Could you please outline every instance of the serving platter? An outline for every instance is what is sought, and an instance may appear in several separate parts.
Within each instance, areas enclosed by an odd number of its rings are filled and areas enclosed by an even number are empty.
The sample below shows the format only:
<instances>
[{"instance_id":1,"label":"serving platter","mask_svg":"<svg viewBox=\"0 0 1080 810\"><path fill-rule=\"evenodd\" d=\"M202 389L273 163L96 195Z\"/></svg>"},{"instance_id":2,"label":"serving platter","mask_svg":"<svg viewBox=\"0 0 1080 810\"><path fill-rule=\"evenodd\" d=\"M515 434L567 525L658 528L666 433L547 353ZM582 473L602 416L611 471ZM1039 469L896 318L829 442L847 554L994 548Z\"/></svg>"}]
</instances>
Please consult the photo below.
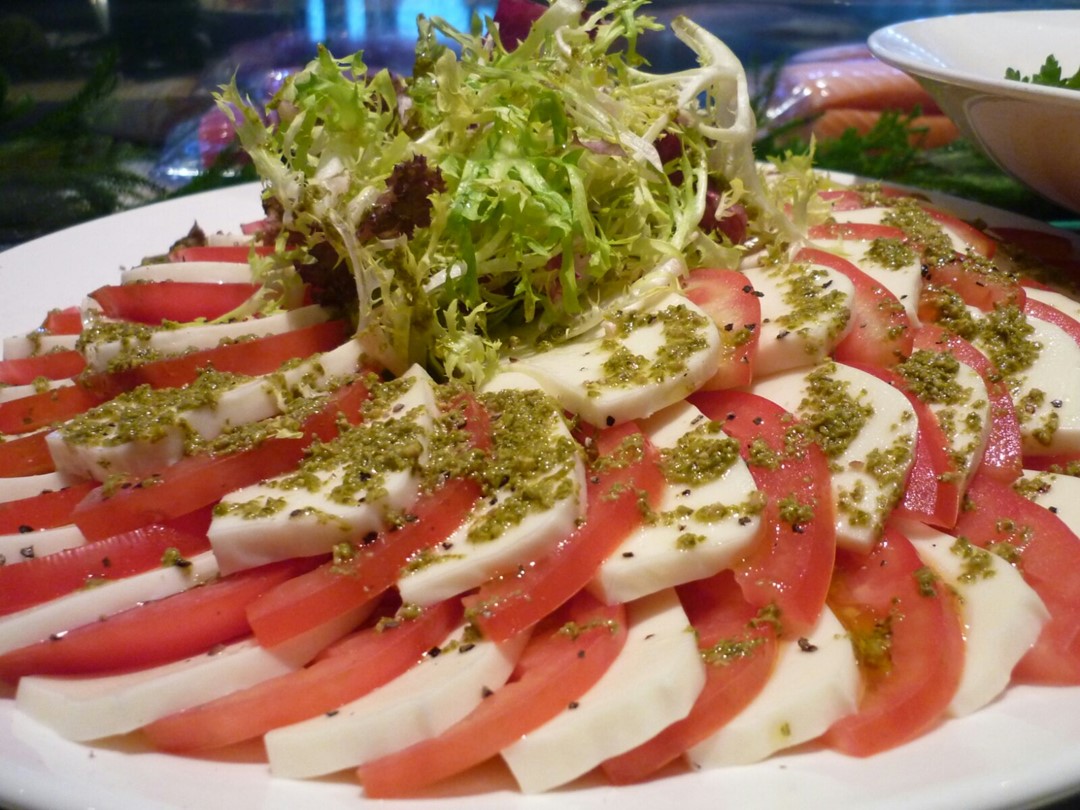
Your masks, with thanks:
<instances>
[{"instance_id":1,"label":"serving platter","mask_svg":"<svg viewBox=\"0 0 1080 810\"><path fill-rule=\"evenodd\" d=\"M867 759L855 759L809 745L755 765L694 773L671 772L634 787L611 787L589 776L549 795L520 795L506 771L494 764L423 797L390 804L403 810L534 810L551 807L597 810L614 806L631 810L679 804L685 807L791 808L996 808L1037 806L1080 790L1080 688L1016 687L987 708L963 719L948 721L913 743ZM236 749L218 757L184 758L155 753L132 737L87 745L69 742L14 709L11 690L0 692L0 806L14 810L63 810L88 807L174 810L191 807L254 810L316 806L323 810L360 810L388 804L366 800L350 773L313 781L296 781L270 777L257 747ZM78 304L83 293L117 279L119 268L164 250L196 221L206 230L229 229L260 216L258 186L245 185L171 201L88 223L0 253L0 334L9 335L33 329L49 308ZM977 217L993 225L1037 227L1036 223L1012 214L947 199L943 203L964 216Z\"/></svg>"}]
</instances>

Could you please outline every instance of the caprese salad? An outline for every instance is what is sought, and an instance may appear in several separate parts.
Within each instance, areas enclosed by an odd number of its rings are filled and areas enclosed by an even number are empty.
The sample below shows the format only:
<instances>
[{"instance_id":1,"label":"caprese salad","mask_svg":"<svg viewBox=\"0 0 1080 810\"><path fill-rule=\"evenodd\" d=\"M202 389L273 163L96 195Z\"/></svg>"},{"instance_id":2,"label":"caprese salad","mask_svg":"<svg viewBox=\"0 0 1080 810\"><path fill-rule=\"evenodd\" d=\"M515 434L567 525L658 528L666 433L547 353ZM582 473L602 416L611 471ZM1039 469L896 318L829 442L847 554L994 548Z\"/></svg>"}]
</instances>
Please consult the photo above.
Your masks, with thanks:
<instances>
[{"instance_id":1,"label":"caprese salad","mask_svg":"<svg viewBox=\"0 0 1080 810\"><path fill-rule=\"evenodd\" d=\"M192 232L71 308L51 311L36 331L6 339L0 377L0 673L18 710L76 742L131 735L180 756L262 739L270 774L295 779L354 770L366 797L406 796L499 756L526 794L557 788L597 769L614 784L637 783L663 771L747 764L810 741L858 758L878 754L988 705L1013 683L1080 685L1080 482L1080 303L1053 283L1078 262L1072 240L1043 230L983 229L915 195L873 184L839 186L794 156L760 168L748 152L753 129L741 67L722 43L686 19L673 26L701 64L677 75L651 75L635 57L634 38L654 24L629 0L586 13L576 0L556 0L512 38L512 25L472 34L422 22L414 76L407 81L325 54L288 82L266 115L225 89L241 138L263 175L266 218L229 233Z\"/></svg>"}]
</instances>

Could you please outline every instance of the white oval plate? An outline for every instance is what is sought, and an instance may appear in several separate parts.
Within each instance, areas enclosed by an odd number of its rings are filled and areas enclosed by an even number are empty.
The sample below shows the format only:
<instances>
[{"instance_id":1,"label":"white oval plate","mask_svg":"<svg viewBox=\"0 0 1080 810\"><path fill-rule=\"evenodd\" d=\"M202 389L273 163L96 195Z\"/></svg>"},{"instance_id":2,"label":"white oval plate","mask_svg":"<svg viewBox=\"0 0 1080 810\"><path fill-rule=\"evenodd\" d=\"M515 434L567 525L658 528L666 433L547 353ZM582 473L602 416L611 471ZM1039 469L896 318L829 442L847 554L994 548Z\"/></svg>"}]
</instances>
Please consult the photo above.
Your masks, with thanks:
<instances>
[{"instance_id":1,"label":"white oval plate","mask_svg":"<svg viewBox=\"0 0 1080 810\"><path fill-rule=\"evenodd\" d=\"M1017 687L985 710L959 720L951 720L915 742L872 758L856 759L807 746L756 765L695 773L674 773L638 786L613 788L588 777L562 790L537 797L516 793L506 772L494 766L449 786L443 795L390 803L395 810L540 810L547 808L654 810L658 807L766 809L782 808L1000 808L1037 805L1080 790L1080 688ZM301 806L326 810L363 810L388 803L365 800L350 774L308 782L271 778L255 747L220 758L183 758L156 753L127 738L91 745L71 743L15 711L10 690L0 698L0 807L31 810L106 808L113 810L293 810ZM49 308L76 304L87 291L117 280L119 268L163 250L197 220L206 230L228 229L261 216L257 187L248 185L175 200L81 225L0 254L0 333L8 335L34 328ZM967 208L993 224L1033 225L1031 221L983 207Z\"/></svg>"}]
</instances>

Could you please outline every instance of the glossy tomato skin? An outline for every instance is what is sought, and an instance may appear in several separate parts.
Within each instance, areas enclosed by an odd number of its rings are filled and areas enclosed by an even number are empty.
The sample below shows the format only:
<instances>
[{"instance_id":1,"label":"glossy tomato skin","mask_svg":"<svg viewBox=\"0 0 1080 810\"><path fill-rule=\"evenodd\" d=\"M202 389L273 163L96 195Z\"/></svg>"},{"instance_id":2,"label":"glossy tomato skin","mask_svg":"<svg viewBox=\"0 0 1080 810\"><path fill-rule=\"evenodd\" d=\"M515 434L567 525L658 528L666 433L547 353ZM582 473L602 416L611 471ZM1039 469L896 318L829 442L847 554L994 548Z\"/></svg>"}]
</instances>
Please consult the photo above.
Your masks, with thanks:
<instances>
[{"instance_id":1,"label":"glossy tomato skin","mask_svg":"<svg viewBox=\"0 0 1080 810\"><path fill-rule=\"evenodd\" d=\"M78 383L44 391L0 404L0 433L11 434L20 434L42 429L73 417L103 403L108 398Z\"/></svg>"},{"instance_id":2,"label":"glossy tomato skin","mask_svg":"<svg viewBox=\"0 0 1080 810\"><path fill-rule=\"evenodd\" d=\"M785 635L795 637L807 633L815 625L825 603L836 550L836 535L828 462L818 446L799 438L795 417L771 401L750 393L739 391L697 392L689 400L711 419L723 423L725 431L739 441L741 453L759 490L768 498L762 516L763 538L734 569L747 600L758 609L774 604L778 607ZM813 518L797 525L779 519L780 502L788 498L813 507ZM757 447L769 450L767 455L756 451ZM773 456L764 464L763 455Z\"/></svg>"},{"instance_id":3,"label":"glossy tomato skin","mask_svg":"<svg viewBox=\"0 0 1080 810\"><path fill-rule=\"evenodd\" d=\"M868 756L893 748L917 737L938 722L958 688L964 664L963 628L952 595L926 570L911 543L895 523L890 523L874 548L866 555L839 550L828 603L853 639L865 687L857 712L837 721L823 737L828 745L851 756Z\"/></svg>"},{"instance_id":4,"label":"glossy tomato skin","mask_svg":"<svg viewBox=\"0 0 1080 810\"><path fill-rule=\"evenodd\" d=\"M97 484L91 482L84 482L53 491L49 491L30 497L0 503L0 535L54 528L70 523L73 509Z\"/></svg>"},{"instance_id":5,"label":"glossy tomato skin","mask_svg":"<svg viewBox=\"0 0 1080 810\"><path fill-rule=\"evenodd\" d=\"M583 590L538 624L508 683L487 697L476 709L444 733L361 766L357 772L367 797L374 798L410 795L431 784L454 775L497 755L499 751L560 713L589 690L613 662L625 643L627 622L623 605L604 606ZM565 632L566 627L575 628L577 632Z\"/></svg>"},{"instance_id":6,"label":"glossy tomato skin","mask_svg":"<svg viewBox=\"0 0 1080 810\"><path fill-rule=\"evenodd\" d=\"M0 443L0 485L4 477L17 477L37 475L53 472L57 469L46 444L44 431L40 431Z\"/></svg>"},{"instance_id":7,"label":"glossy tomato skin","mask_svg":"<svg viewBox=\"0 0 1080 810\"><path fill-rule=\"evenodd\" d=\"M734 270L707 268L696 268L683 279L684 294L710 317L717 327L721 340L721 361L715 374L702 387L707 391L747 385L751 381L760 333L761 314L760 301L746 276Z\"/></svg>"},{"instance_id":8,"label":"glossy tomato skin","mask_svg":"<svg viewBox=\"0 0 1080 810\"><path fill-rule=\"evenodd\" d=\"M146 283L102 286L89 295L101 306L103 314L110 318L158 326L165 321L185 323L201 319L212 320L220 317L240 306L260 289L260 285L249 283L217 283L170 281L159 281Z\"/></svg>"},{"instance_id":9,"label":"glossy tomato skin","mask_svg":"<svg viewBox=\"0 0 1080 810\"><path fill-rule=\"evenodd\" d=\"M73 377L81 372L85 367L85 359L80 352L73 350L65 350L24 358L0 360L0 384L11 385L28 385L40 378L59 380Z\"/></svg>"}]
</instances>

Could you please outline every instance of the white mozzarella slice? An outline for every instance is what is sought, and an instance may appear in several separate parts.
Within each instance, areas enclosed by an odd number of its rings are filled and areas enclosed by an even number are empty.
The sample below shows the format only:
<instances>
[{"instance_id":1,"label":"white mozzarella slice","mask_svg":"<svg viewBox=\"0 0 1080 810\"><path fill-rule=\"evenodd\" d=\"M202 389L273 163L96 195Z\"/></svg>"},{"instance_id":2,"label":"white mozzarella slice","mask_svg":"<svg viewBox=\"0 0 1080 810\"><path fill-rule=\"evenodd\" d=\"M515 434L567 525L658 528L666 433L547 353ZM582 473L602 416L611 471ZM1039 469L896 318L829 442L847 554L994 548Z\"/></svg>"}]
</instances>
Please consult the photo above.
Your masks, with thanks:
<instances>
[{"instance_id":1,"label":"white mozzarella slice","mask_svg":"<svg viewBox=\"0 0 1080 810\"><path fill-rule=\"evenodd\" d=\"M917 311L919 295L922 285L922 266L920 257L912 250L911 261L899 266L886 265L875 259L872 249L873 240L837 238L814 240L815 246L840 256L850 262L895 296L904 308L914 327L919 324Z\"/></svg>"},{"instance_id":2,"label":"white mozzarella slice","mask_svg":"<svg viewBox=\"0 0 1080 810\"><path fill-rule=\"evenodd\" d=\"M549 399L530 375L508 372L496 376L484 389L485 396L503 391L518 399L529 398L541 408L546 425L533 425L532 442L550 450L536 454L540 459L548 455L555 459L553 467L524 468L475 508L464 524L443 542L417 556L399 579L398 587L404 602L429 605L479 585L497 574L511 572L543 556L575 528L585 509L585 470L583 460L556 403ZM547 508L538 509L528 496L529 490L557 492ZM492 400L484 399L490 408L499 406ZM499 518L503 513L520 517ZM494 437L497 453L499 441L497 433Z\"/></svg>"},{"instance_id":3,"label":"white mozzarella slice","mask_svg":"<svg viewBox=\"0 0 1080 810\"><path fill-rule=\"evenodd\" d=\"M3 342L3 356L5 360L25 358L44 355L56 350L75 349L79 335L49 335L35 332L28 335L22 335L5 338Z\"/></svg>"},{"instance_id":4,"label":"white mozzarella slice","mask_svg":"<svg viewBox=\"0 0 1080 810\"><path fill-rule=\"evenodd\" d=\"M822 421L821 433L849 434L858 424L848 421L851 408L860 408L866 419L848 442L837 445L835 454L829 459L838 544L849 549L867 551L872 547L900 496L913 458L918 425L914 410L904 394L876 377L853 367L830 361L810 371L788 372L754 382L751 391L804 418ZM827 391L825 398L810 392L813 379ZM838 393L846 397L842 402L836 398Z\"/></svg>"},{"instance_id":5,"label":"white mozzarella slice","mask_svg":"<svg viewBox=\"0 0 1080 810\"><path fill-rule=\"evenodd\" d=\"M810 366L822 362L850 329L850 308L854 293L853 283L841 273L821 266L795 263L782 265L747 267L743 271L759 295L762 316L757 352L754 362L755 376L766 376L785 370Z\"/></svg>"},{"instance_id":6,"label":"white mozzarella slice","mask_svg":"<svg viewBox=\"0 0 1080 810\"><path fill-rule=\"evenodd\" d=\"M1025 287L1025 296L1053 307L1075 320L1080 321L1080 301L1075 300L1059 292L1032 287Z\"/></svg>"},{"instance_id":7,"label":"white mozzarella slice","mask_svg":"<svg viewBox=\"0 0 1080 810\"><path fill-rule=\"evenodd\" d=\"M211 551L191 557L188 566L166 566L107 583L98 587L78 591L0 618L0 654L55 636L108 615L133 607L140 603L164 598L210 581L218 576L218 566Z\"/></svg>"},{"instance_id":8,"label":"white mozzarella slice","mask_svg":"<svg viewBox=\"0 0 1080 810\"><path fill-rule=\"evenodd\" d=\"M840 211L833 211L832 218L838 222L844 222L882 224L882 220L889 214L891 209L887 207L870 206L865 208ZM938 222L938 226L949 239L954 250L965 255L972 246L964 239L962 234L944 223Z\"/></svg>"},{"instance_id":9,"label":"white mozzarella slice","mask_svg":"<svg viewBox=\"0 0 1080 810\"><path fill-rule=\"evenodd\" d=\"M1041 346L1031 366L1019 374L1013 392L1019 420L1024 455L1036 456L1080 452L1080 374L1074 373L1080 366L1080 346L1061 327L1030 316L1026 320L1035 329L1030 338Z\"/></svg>"},{"instance_id":10,"label":"white mozzarella slice","mask_svg":"<svg viewBox=\"0 0 1080 810\"><path fill-rule=\"evenodd\" d=\"M957 603L964 628L965 652L964 667L959 686L948 707L951 716L963 716L979 709L991 702L1007 687L1014 666L1035 642L1049 614L1041 600L1016 569L1002 558L976 546L920 524L904 523L903 529L922 561L958 596Z\"/></svg>"},{"instance_id":11,"label":"white mozzarella slice","mask_svg":"<svg viewBox=\"0 0 1080 810\"><path fill-rule=\"evenodd\" d=\"M834 722L856 710L861 687L859 671L853 648L844 628L826 606L813 630L802 639L781 642L773 673L758 695L738 714L711 736L689 749L685 756L694 768L708 768L751 764L762 760L776 752L816 738L825 732Z\"/></svg>"},{"instance_id":12,"label":"white mozzarella slice","mask_svg":"<svg viewBox=\"0 0 1080 810\"><path fill-rule=\"evenodd\" d=\"M9 535L0 535L0 566L15 564L64 550L84 545L86 541L80 530L75 525L65 525L59 527Z\"/></svg>"},{"instance_id":13,"label":"white mozzarella slice","mask_svg":"<svg viewBox=\"0 0 1080 810\"><path fill-rule=\"evenodd\" d=\"M226 323L192 325L181 328L148 330L146 341L135 341L139 348L145 348L166 356L178 355L193 350L214 348L224 341L279 334L325 322L331 316L328 311L316 304L262 317ZM123 353L128 341L114 340L89 343L85 349L88 368L94 371L106 371L110 362Z\"/></svg>"},{"instance_id":14,"label":"white mozzarella slice","mask_svg":"<svg viewBox=\"0 0 1080 810\"><path fill-rule=\"evenodd\" d=\"M57 380L45 380L23 385L0 386L0 404L16 400L46 391L50 391L73 385L75 380L68 378Z\"/></svg>"},{"instance_id":15,"label":"white mozzarella slice","mask_svg":"<svg viewBox=\"0 0 1080 810\"><path fill-rule=\"evenodd\" d=\"M705 668L688 620L673 589L663 590L627 605L628 635L623 650L596 684L554 718L500 752L524 793L539 793L570 782L607 759L634 748L688 714L705 683Z\"/></svg>"},{"instance_id":16,"label":"white mozzarella slice","mask_svg":"<svg viewBox=\"0 0 1080 810\"><path fill-rule=\"evenodd\" d=\"M426 653L420 661L402 675L370 693L327 714L267 732L264 739L271 771L275 777L308 778L331 773L376 759L441 733L471 712L489 693L505 684L527 639L525 633L499 645L486 641L469 641L467 627L463 626L450 635L438 649L438 654Z\"/></svg>"},{"instance_id":17,"label":"white mozzarella slice","mask_svg":"<svg viewBox=\"0 0 1080 810\"><path fill-rule=\"evenodd\" d=\"M667 587L710 576L727 567L746 553L761 531L760 496L746 464L738 454L738 442L722 433L701 433L705 428L716 426L695 407L686 401L668 407L640 424L647 438L661 451L673 451L680 447L680 441L698 443L701 452L715 444L711 452L729 452L735 455L731 465L709 480L691 482L672 480L666 482L652 519L629 536L602 565L589 589L608 604L628 602Z\"/></svg>"},{"instance_id":18,"label":"white mozzarella slice","mask_svg":"<svg viewBox=\"0 0 1080 810\"><path fill-rule=\"evenodd\" d=\"M1070 475L1025 470L1021 481L1017 483L1017 488L1024 496L1053 513L1080 537L1080 478Z\"/></svg>"},{"instance_id":19,"label":"white mozzarella slice","mask_svg":"<svg viewBox=\"0 0 1080 810\"><path fill-rule=\"evenodd\" d=\"M319 651L324 640L285 644L271 651L262 647L252 638L176 662L117 675L90 677L27 676L21 679L16 692L16 705L18 709L48 726L65 738L78 741L93 740L129 732L161 718L298 669Z\"/></svg>"},{"instance_id":20,"label":"white mozzarella slice","mask_svg":"<svg viewBox=\"0 0 1080 810\"><path fill-rule=\"evenodd\" d=\"M579 338L536 353L514 358L514 368L531 376L566 409L592 425L603 426L643 418L668 405L678 402L714 375L720 360L720 339L714 322L698 307L680 294L671 293L634 305L607 318L602 324Z\"/></svg>"},{"instance_id":21,"label":"white mozzarella slice","mask_svg":"<svg viewBox=\"0 0 1080 810\"><path fill-rule=\"evenodd\" d=\"M205 236L207 246L240 246L250 244L253 240L252 236L243 232L223 231L218 231L209 233Z\"/></svg>"},{"instance_id":22,"label":"white mozzarella slice","mask_svg":"<svg viewBox=\"0 0 1080 810\"><path fill-rule=\"evenodd\" d=\"M228 493L215 511L208 534L224 574L283 559L329 553L337 544L387 529L391 513L404 513L419 495L420 475L437 412L433 381L418 365L403 376L410 384L387 405L385 417L369 420L349 430L327 445L331 459L324 464L322 457L306 460L297 471ZM393 423L401 431L396 440L406 444L374 450L391 435L386 425Z\"/></svg>"},{"instance_id":23,"label":"white mozzarella slice","mask_svg":"<svg viewBox=\"0 0 1080 810\"><path fill-rule=\"evenodd\" d=\"M48 492L57 491L80 480L59 472L53 472L34 475L3 478L3 486L0 490L0 503L32 497Z\"/></svg>"},{"instance_id":24,"label":"white mozzarella slice","mask_svg":"<svg viewBox=\"0 0 1080 810\"><path fill-rule=\"evenodd\" d=\"M130 407L133 413L141 415L145 408L142 394L136 391L90 411L49 434L46 439L51 456L58 470L72 476L106 481L111 475L126 474L139 478L154 474L183 458L188 434L194 434L208 442L231 428L260 421L281 414L289 396L316 394L337 379L356 372L360 361L360 344L351 340L329 352L307 359L284 371L253 378L215 382L212 404L182 409L168 405L169 392L162 392L163 406L172 413L168 421L163 412L150 437L124 440L93 437L87 441L80 439L82 423L93 420L115 436L125 428L122 407ZM121 406L126 400L131 406Z\"/></svg>"},{"instance_id":25,"label":"white mozzarella slice","mask_svg":"<svg viewBox=\"0 0 1080 810\"><path fill-rule=\"evenodd\" d=\"M194 261L190 262L166 262L142 265L121 271L121 284L144 282L174 281L206 283L249 283L253 281L253 269L249 264L237 262Z\"/></svg>"}]
</instances>

